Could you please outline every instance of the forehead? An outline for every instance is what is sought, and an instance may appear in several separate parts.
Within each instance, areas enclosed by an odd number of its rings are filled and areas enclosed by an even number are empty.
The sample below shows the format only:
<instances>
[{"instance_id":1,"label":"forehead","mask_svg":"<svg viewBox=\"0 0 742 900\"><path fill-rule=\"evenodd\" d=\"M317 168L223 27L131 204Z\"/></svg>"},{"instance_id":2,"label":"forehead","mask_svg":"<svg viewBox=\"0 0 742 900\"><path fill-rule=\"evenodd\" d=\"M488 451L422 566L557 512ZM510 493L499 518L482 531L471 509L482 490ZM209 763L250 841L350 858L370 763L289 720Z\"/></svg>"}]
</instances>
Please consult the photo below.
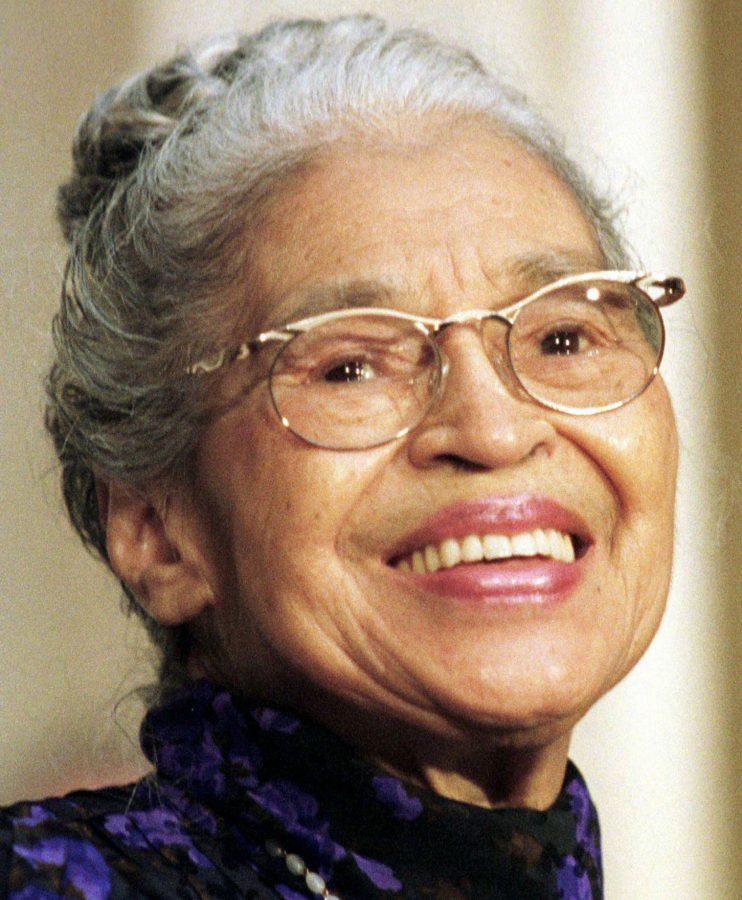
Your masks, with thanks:
<instances>
[{"instance_id":1,"label":"forehead","mask_svg":"<svg viewBox=\"0 0 742 900\"><path fill-rule=\"evenodd\" d=\"M477 305L483 291L524 289L529 275L543 282L553 260L553 277L568 271L601 267L602 258L593 231L572 193L543 161L516 142L478 123L431 134L429 139L379 145L337 144L284 183L265 208L251 248L252 273L257 282L263 320L284 321L297 313L313 312L312 298L331 298L335 285L375 283L389 286L389 297L413 296L429 302L428 313L445 314L442 303ZM547 261L543 266L528 265L534 258ZM373 302L384 302L384 291Z\"/></svg>"}]
</instances>

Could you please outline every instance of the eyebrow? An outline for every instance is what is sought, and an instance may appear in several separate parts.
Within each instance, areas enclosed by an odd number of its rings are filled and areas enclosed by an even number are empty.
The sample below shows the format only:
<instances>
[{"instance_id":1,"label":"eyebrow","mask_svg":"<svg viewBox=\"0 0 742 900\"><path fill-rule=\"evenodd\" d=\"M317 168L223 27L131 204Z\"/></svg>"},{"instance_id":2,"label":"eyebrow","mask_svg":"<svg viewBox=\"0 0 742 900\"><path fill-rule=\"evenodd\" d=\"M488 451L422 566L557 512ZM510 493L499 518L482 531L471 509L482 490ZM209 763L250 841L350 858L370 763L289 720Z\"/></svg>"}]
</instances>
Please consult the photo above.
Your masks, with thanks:
<instances>
[{"instance_id":1,"label":"eyebrow","mask_svg":"<svg viewBox=\"0 0 742 900\"><path fill-rule=\"evenodd\" d=\"M526 289L533 290L564 277L607 268L607 261L603 255L598 259L591 255L569 251L551 251L523 255L519 257L513 257L506 261L504 268L505 274L523 285Z\"/></svg>"},{"instance_id":2,"label":"eyebrow","mask_svg":"<svg viewBox=\"0 0 742 900\"><path fill-rule=\"evenodd\" d=\"M334 283L327 283L283 297L270 318L272 329L290 321L298 321L308 317L335 310L365 307L388 307L401 298L410 298L415 293L396 284L376 279L353 279ZM501 280L509 285L508 293L514 301L551 282L570 275L597 270L606 265L604 260L597 262L594 256L568 251L546 251L508 258L498 266L497 273L485 273L493 285Z\"/></svg>"},{"instance_id":3,"label":"eyebrow","mask_svg":"<svg viewBox=\"0 0 742 900\"><path fill-rule=\"evenodd\" d=\"M293 321L333 310L380 306L390 303L407 293L398 286L375 279L353 279L336 283L323 284L309 290L287 296L277 309L287 311ZM274 317L281 322L289 321L283 316Z\"/></svg>"}]
</instances>

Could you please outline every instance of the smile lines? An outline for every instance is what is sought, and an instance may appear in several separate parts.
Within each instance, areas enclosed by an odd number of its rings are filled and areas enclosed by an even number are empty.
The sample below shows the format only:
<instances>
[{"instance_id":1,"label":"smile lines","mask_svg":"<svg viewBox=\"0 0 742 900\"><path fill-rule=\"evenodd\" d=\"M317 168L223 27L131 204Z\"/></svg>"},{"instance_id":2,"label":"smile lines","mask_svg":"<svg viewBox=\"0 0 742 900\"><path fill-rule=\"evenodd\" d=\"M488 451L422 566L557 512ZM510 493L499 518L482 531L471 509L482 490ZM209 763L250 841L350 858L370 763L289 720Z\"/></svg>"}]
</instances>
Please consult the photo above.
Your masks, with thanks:
<instances>
[{"instance_id":1,"label":"smile lines","mask_svg":"<svg viewBox=\"0 0 742 900\"><path fill-rule=\"evenodd\" d=\"M438 544L430 544L401 558L394 563L395 568L420 574L433 573L441 569L448 569L461 564L517 558L541 556L568 563L575 562L575 546L571 534L553 529L537 529L509 535L489 533L484 535L470 534L462 539L447 538Z\"/></svg>"}]
</instances>

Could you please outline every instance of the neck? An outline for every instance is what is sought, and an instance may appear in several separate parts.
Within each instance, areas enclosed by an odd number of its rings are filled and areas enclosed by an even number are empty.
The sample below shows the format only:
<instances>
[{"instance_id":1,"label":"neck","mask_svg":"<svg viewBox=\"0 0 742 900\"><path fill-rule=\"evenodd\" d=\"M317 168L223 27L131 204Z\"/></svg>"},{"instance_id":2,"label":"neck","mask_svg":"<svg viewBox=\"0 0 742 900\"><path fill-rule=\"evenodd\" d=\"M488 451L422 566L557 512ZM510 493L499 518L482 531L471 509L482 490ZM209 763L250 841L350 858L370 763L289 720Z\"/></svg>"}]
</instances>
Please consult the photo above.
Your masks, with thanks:
<instances>
[{"instance_id":1,"label":"neck","mask_svg":"<svg viewBox=\"0 0 742 900\"><path fill-rule=\"evenodd\" d=\"M563 784L573 721L561 722L545 727L506 731L474 725L451 724L443 720L431 722L430 727L413 725L386 710L362 709L327 694L317 703L289 704L332 731L381 768L449 799L487 808L528 808L536 810L547 810L558 797Z\"/></svg>"},{"instance_id":2,"label":"neck","mask_svg":"<svg viewBox=\"0 0 742 900\"><path fill-rule=\"evenodd\" d=\"M375 757L374 761L381 767L401 777L406 778L447 798L486 808L508 808L519 807L545 811L554 803L562 787L566 766L570 735L566 734L544 745L517 747L490 745L478 751L470 744L465 748L449 747L446 751L438 745L432 755L429 748L424 752L417 754L413 764L403 768L383 757Z\"/></svg>"},{"instance_id":3,"label":"neck","mask_svg":"<svg viewBox=\"0 0 742 900\"><path fill-rule=\"evenodd\" d=\"M288 707L307 716L337 735L382 769L452 800L486 808L526 808L545 811L556 801L563 784L572 730L579 716L542 726L507 729L449 722L431 715L430 723L411 725L407 719L389 710L356 703L325 691L297 691L296 686L302 682L298 678L263 690L253 681L249 695L253 701ZM208 675L206 671L191 669L193 677Z\"/></svg>"}]
</instances>

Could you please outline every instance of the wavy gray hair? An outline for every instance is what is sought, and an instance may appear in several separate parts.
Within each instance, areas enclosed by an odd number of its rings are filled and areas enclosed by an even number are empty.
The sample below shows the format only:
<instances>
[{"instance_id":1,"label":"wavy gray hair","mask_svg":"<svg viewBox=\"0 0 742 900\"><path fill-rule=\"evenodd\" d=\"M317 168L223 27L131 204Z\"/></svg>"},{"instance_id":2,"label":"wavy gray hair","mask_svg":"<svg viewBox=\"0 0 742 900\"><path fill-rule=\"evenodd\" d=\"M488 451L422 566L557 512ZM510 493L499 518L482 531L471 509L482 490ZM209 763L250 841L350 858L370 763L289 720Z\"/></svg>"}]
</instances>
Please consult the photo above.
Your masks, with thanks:
<instances>
[{"instance_id":1,"label":"wavy gray hair","mask_svg":"<svg viewBox=\"0 0 742 900\"><path fill-rule=\"evenodd\" d=\"M203 406L197 387L182 376L187 363L208 354L228 337L234 314L225 298L244 272L250 222L274 186L330 143L348 135L370 138L388 133L394 117L421 118L431 115L484 117L542 157L572 189L594 229L609 267L621 267L626 255L608 203L598 196L524 97L486 69L472 54L415 30L395 30L371 15L328 20L277 21L255 34L212 39L102 94L80 122L73 146L74 173L59 190L58 215L69 249L60 305L53 327L56 357L48 377L46 423L61 463L63 492L70 518L84 542L108 562L104 525L99 519L95 477L113 477L135 488L156 479L187 478L189 457L197 441ZM149 618L124 585L130 608L141 614L161 655L161 685L182 679L190 647L187 628L163 628Z\"/></svg>"}]
</instances>

